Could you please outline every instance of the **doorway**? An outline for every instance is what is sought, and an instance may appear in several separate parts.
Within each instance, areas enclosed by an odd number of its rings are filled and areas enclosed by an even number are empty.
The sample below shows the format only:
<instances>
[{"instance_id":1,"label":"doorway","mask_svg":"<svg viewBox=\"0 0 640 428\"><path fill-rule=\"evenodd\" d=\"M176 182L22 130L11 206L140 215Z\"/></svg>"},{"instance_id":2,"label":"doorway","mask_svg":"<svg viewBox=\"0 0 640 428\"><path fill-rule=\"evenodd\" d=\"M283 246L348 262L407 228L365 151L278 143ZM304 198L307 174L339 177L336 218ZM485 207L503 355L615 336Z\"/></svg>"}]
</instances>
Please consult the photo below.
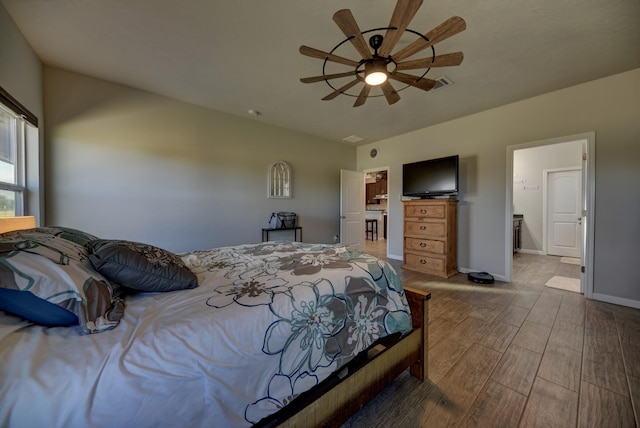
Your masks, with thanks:
<instances>
[{"instance_id":1,"label":"doorway","mask_svg":"<svg viewBox=\"0 0 640 428\"><path fill-rule=\"evenodd\" d=\"M512 278L514 250L513 246L514 238L514 214L520 214L520 210L525 211L521 229L521 248L517 252L544 255L548 254L548 230L554 220L547 220L548 188L549 173L560 170L575 169L580 177L579 190L572 186L573 197L579 199L574 203L573 225L562 223L563 218L558 218L558 228L560 241L563 245L572 239L577 240L578 257L571 257L580 268L580 290L589 298L593 292L593 251L592 247L594 232L592 217L594 211L595 183L595 132L529 143L507 147L507 168L505 266L505 279L510 282ZM560 212L569 211L567 206L558 207ZM573 160L561 160L568 156ZM569 156L566 152L573 153Z\"/></svg>"},{"instance_id":2,"label":"doorway","mask_svg":"<svg viewBox=\"0 0 640 428\"><path fill-rule=\"evenodd\" d=\"M365 197L362 201L365 211L365 219L368 220L367 228L375 227L375 232L367 232L363 228L364 242L364 251L377 257L386 258L388 250L388 227L389 219L388 215L389 179L389 167L379 167L379 168L364 170L365 178Z\"/></svg>"}]
</instances>

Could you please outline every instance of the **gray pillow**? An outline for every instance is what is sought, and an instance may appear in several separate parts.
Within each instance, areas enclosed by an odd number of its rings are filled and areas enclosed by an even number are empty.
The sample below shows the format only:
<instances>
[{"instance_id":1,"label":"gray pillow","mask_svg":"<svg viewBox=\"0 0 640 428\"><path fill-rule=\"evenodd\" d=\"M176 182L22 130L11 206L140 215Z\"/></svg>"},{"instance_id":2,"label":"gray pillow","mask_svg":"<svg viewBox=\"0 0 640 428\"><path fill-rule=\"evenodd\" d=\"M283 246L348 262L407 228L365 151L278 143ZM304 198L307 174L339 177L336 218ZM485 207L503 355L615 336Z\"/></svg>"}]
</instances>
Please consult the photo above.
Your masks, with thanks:
<instances>
[{"instance_id":1,"label":"gray pillow","mask_svg":"<svg viewBox=\"0 0 640 428\"><path fill-rule=\"evenodd\" d=\"M151 245L123 240L111 240L99 239L88 242L88 246L90 254L89 258L95 269L108 279L127 287L140 291L156 292L161 291L170 291L194 288L198 285L196 276L182 261L178 256L166 250Z\"/></svg>"}]
</instances>

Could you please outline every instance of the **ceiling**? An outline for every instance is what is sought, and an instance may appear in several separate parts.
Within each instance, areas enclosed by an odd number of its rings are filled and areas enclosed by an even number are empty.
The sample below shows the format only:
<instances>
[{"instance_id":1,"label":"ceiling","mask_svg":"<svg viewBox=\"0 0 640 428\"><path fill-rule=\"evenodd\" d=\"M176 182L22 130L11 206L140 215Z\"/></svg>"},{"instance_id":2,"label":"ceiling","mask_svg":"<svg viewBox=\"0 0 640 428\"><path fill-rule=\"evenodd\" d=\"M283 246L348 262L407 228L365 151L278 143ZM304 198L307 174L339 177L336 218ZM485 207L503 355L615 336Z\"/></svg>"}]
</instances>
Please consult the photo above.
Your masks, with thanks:
<instances>
[{"instance_id":1,"label":"ceiling","mask_svg":"<svg viewBox=\"0 0 640 428\"><path fill-rule=\"evenodd\" d=\"M389 106L384 97L370 97L364 106L353 108L354 97L342 95L331 101L320 100L333 90L324 82L305 84L298 79L322 74L323 61L301 55L298 50L302 44L328 52L346 38L331 18L335 11L349 7L362 31L387 26L396 2L391 0L236 0L230 1L180 0L0 0L44 64L131 86L228 113L337 141L354 134L364 139L357 144L365 144L555 90L640 67L640 0L439 0L425 1L408 27L423 34L455 14L465 19L468 29L436 45L436 54L462 51L465 57L461 66L431 69L426 77L446 76L454 85L428 92L410 87L400 91L401 101ZM351 59L360 59L352 45L346 42L336 53ZM406 32L394 52L417 37ZM349 71L346 67L332 64L331 72ZM340 87L352 78L331 81ZM249 115L248 110L256 110L260 115ZM426 56L417 53L412 59Z\"/></svg>"}]
</instances>

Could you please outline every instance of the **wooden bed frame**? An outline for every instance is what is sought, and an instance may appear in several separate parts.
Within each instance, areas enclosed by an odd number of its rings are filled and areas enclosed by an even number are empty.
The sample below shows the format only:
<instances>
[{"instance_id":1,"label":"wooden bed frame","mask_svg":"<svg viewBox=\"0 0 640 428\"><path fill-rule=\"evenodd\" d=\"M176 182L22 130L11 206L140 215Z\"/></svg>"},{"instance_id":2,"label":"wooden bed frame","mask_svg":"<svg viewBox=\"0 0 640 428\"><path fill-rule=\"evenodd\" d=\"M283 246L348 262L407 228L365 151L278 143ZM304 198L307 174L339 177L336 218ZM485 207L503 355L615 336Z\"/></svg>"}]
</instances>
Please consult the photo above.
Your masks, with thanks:
<instances>
[{"instance_id":1,"label":"wooden bed frame","mask_svg":"<svg viewBox=\"0 0 640 428\"><path fill-rule=\"evenodd\" d=\"M309 403L305 403L285 420L275 422L264 426L295 427L338 427L380 392L408 367L411 374L421 380L428 378L428 302L431 297L429 292L405 286L404 288L412 313L413 331L389 347L379 345L370 350L367 360L338 381L336 385ZM295 401L283 409L283 411L294 405Z\"/></svg>"},{"instance_id":2,"label":"wooden bed frame","mask_svg":"<svg viewBox=\"0 0 640 428\"><path fill-rule=\"evenodd\" d=\"M413 331L391 345L378 345L369 351L367 357L345 374L341 374L332 387L318 395L311 395L312 399L304 402L297 406L293 403L282 410L288 410L287 415L282 418L276 417L263 426L302 427L338 427L387 386L401 373L409 367L411 374L421 380L428 378L428 302L431 297L429 292L405 286L404 288L412 313ZM36 227L35 217L20 217L0 218L0 233L15 230L21 230Z\"/></svg>"},{"instance_id":3,"label":"wooden bed frame","mask_svg":"<svg viewBox=\"0 0 640 428\"><path fill-rule=\"evenodd\" d=\"M36 222L34 216L24 216L20 217L4 217L0 218L0 233L17 230L21 230L28 229L36 227Z\"/></svg>"}]
</instances>

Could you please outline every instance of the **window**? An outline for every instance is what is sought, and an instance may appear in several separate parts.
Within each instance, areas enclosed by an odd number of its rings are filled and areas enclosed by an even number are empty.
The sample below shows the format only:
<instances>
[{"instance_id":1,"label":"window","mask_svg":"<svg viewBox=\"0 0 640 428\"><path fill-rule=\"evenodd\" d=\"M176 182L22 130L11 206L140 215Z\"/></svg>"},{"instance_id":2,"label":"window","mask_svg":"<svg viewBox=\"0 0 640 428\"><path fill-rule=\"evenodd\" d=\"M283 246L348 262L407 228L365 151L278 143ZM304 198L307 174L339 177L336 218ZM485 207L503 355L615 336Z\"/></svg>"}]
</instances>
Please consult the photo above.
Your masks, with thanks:
<instances>
[{"instance_id":1,"label":"window","mask_svg":"<svg viewBox=\"0 0 640 428\"><path fill-rule=\"evenodd\" d=\"M271 165L269 171L268 186L269 184L268 198L291 198L291 170L288 164L282 160Z\"/></svg>"},{"instance_id":2,"label":"window","mask_svg":"<svg viewBox=\"0 0 640 428\"><path fill-rule=\"evenodd\" d=\"M8 94L0 88L0 217L6 217L24 215L25 211L25 196L26 190L25 171L25 141L33 129L37 129L37 119Z\"/></svg>"}]
</instances>

